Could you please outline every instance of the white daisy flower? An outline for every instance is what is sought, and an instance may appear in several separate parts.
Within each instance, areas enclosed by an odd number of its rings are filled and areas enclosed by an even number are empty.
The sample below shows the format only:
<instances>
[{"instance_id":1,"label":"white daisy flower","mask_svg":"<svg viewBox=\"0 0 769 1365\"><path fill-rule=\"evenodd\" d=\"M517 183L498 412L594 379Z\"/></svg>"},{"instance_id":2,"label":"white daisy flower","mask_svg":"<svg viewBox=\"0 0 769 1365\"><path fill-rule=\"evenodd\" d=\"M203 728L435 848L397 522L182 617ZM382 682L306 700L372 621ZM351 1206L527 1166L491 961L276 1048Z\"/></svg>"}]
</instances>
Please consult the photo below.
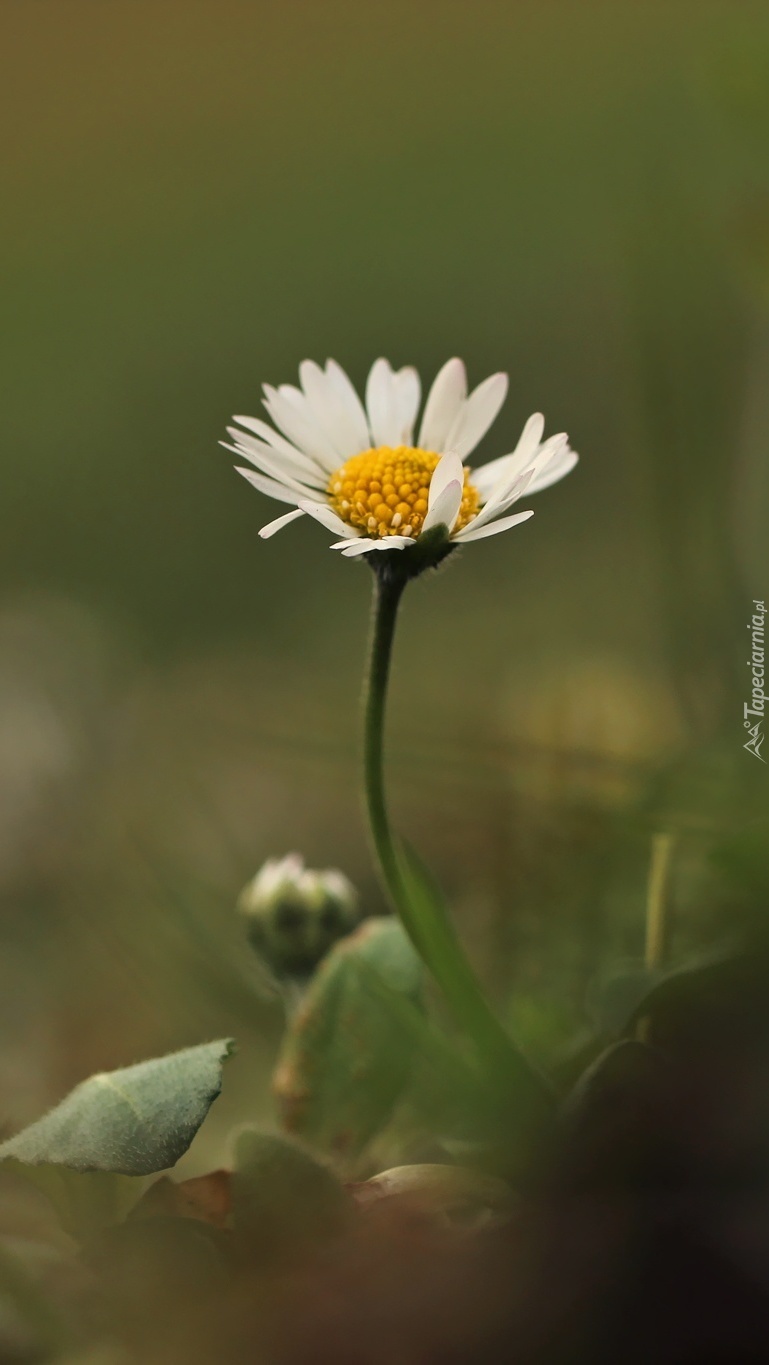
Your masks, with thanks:
<instances>
[{"instance_id":1,"label":"white daisy flower","mask_svg":"<svg viewBox=\"0 0 769 1365\"><path fill-rule=\"evenodd\" d=\"M464 463L494 421L507 395L507 375L493 374L468 395L465 365L455 357L443 366L430 389L415 443L414 432L420 401L420 378L412 366L394 372L387 359L376 360L368 377L364 406L347 375L333 359L323 368L308 359L300 365L300 385L264 386L264 405L275 426L253 417L235 417L238 427L227 428L234 444L222 443L256 468L237 470L261 492L294 508L259 530L265 539L306 513L339 538L331 545L348 558L381 550L405 550L431 530L444 545L463 544L505 531L534 515L531 511L508 513L521 494L540 491L566 475L578 461L564 433L543 441L544 419L540 413L529 417L515 450L473 470Z\"/></svg>"}]
</instances>

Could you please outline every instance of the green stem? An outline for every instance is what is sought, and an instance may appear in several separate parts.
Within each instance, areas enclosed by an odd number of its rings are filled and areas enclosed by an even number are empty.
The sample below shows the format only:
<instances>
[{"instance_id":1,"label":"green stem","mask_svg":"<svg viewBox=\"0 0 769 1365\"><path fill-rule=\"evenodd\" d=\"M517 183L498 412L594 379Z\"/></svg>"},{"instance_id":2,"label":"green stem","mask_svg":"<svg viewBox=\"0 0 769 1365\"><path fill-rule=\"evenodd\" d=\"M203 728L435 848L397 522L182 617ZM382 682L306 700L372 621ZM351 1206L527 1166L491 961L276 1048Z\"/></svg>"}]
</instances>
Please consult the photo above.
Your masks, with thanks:
<instances>
[{"instance_id":1,"label":"green stem","mask_svg":"<svg viewBox=\"0 0 769 1365\"><path fill-rule=\"evenodd\" d=\"M369 667L365 699L364 745L365 796L371 833L383 883L398 914L415 947L442 990L456 1018L475 1045L481 1059L503 1076L514 1095L519 1112L540 1115L551 1107L548 1083L524 1058L489 1005L461 947L453 927L440 902L419 873L421 894L415 898L407 856L391 830L385 795L383 752L386 700L397 612L408 574L384 563L376 572Z\"/></svg>"},{"instance_id":2,"label":"green stem","mask_svg":"<svg viewBox=\"0 0 769 1365\"><path fill-rule=\"evenodd\" d=\"M667 832L653 834L652 849L647 895L645 961L648 970L659 970L663 965L669 937L669 884L672 858L675 844L674 836Z\"/></svg>"},{"instance_id":3,"label":"green stem","mask_svg":"<svg viewBox=\"0 0 769 1365\"><path fill-rule=\"evenodd\" d=\"M389 824L384 787L383 743L386 701L398 607L407 581L405 577L388 577L376 572L375 581L369 659L365 695L364 732L364 785L369 825L382 878L398 912L402 913L403 888L398 860Z\"/></svg>"},{"instance_id":4,"label":"green stem","mask_svg":"<svg viewBox=\"0 0 769 1365\"><path fill-rule=\"evenodd\" d=\"M675 847L675 836L667 831L653 834L647 893L646 916L645 964L649 972L659 972L664 965L670 929L668 900L671 865ZM638 1041L647 1043L650 1036L650 1022L648 1017L641 1017L637 1023L636 1034Z\"/></svg>"}]
</instances>

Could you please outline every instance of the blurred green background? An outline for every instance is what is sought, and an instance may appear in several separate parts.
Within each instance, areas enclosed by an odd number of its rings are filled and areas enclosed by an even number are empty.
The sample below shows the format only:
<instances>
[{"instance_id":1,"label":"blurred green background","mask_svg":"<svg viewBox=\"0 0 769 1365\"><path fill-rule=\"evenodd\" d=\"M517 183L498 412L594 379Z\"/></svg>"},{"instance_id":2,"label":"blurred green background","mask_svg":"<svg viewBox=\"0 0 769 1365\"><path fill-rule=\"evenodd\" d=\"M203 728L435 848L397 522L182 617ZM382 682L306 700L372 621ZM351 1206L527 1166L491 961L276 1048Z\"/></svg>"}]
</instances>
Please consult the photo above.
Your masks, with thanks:
<instances>
[{"instance_id":1,"label":"blurred green background","mask_svg":"<svg viewBox=\"0 0 769 1365\"><path fill-rule=\"evenodd\" d=\"M763 769L741 749L745 629L752 599L768 595L769 8L766 4L528 3L175 0L7 0L0 11L4 74L3 353L0 652L0 882L4 953L0 1076L8 1124L24 1121L86 1071L231 1030L242 1038L241 1086L270 1056L280 1019L243 951L231 905L264 856L300 848L312 864L343 866L379 910L358 804L356 752L370 574L329 551L323 529L302 523L265 544L255 534L273 508L239 479L217 443L232 412L259 413L261 383L292 381L301 358L335 356L360 385L377 355L419 366L425 386L448 355L463 355L473 383L500 367L511 374L511 395L481 453L510 450L528 413L540 409L583 455L577 473L539 500L530 525L474 547L410 591L399 640L392 703L391 784L396 811L451 892L471 950L502 1005L544 1037L577 1020L585 983L607 956L641 952L648 839L660 824L682 828L677 889L681 941L706 940L722 894L703 890L708 847L767 803Z\"/></svg>"}]
</instances>

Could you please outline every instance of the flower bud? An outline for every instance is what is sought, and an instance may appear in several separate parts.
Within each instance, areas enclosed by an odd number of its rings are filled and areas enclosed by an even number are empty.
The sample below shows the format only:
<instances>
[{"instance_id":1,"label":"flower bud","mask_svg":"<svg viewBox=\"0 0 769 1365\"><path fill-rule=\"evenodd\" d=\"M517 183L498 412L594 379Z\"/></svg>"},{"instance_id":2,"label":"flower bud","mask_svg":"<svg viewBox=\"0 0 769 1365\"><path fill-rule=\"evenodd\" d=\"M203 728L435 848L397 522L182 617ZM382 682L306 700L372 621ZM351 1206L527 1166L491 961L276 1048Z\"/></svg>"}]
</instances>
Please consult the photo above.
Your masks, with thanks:
<instances>
[{"instance_id":1,"label":"flower bud","mask_svg":"<svg viewBox=\"0 0 769 1365\"><path fill-rule=\"evenodd\" d=\"M307 978L332 946L356 927L360 917L357 892L346 876L337 869L314 870L305 868L303 857L293 852L282 859L269 859L242 891L236 908L246 918L250 943L278 977Z\"/></svg>"}]
</instances>

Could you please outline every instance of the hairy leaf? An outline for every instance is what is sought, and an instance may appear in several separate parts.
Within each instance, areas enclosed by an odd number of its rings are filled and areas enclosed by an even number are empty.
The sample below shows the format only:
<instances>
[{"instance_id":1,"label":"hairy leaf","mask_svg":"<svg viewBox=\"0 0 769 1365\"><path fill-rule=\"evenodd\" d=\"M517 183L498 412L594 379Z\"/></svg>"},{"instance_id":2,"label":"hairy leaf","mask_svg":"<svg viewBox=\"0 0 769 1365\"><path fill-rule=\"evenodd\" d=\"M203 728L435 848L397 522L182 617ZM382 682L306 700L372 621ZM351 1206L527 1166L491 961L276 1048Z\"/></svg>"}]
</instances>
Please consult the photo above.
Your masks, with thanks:
<instances>
[{"instance_id":1,"label":"hairy leaf","mask_svg":"<svg viewBox=\"0 0 769 1365\"><path fill-rule=\"evenodd\" d=\"M331 951L317 973L286 1035L273 1082L286 1129L328 1152L353 1158L387 1120L410 1074L416 1047L414 1033L396 1007L404 998L413 1004L421 999L422 975L421 963L402 928L395 919L370 920ZM382 990L371 989L371 973L378 977Z\"/></svg>"},{"instance_id":2,"label":"hairy leaf","mask_svg":"<svg viewBox=\"0 0 769 1365\"><path fill-rule=\"evenodd\" d=\"M53 1205L63 1228L76 1239L88 1241L100 1230L122 1222L144 1193L147 1176L173 1166L188 1148L221 1088L223 1064L232 1049L232 1040L219 1040L109 1073L98 1074L81 1083L53 1110L0 1146L0 1166L38 1188Z\"/></svg>"},{"instance_id":3,"label":"hairy leaf","mask_svg":"<svg viewBox=\"0 0 769 1365\"><path fill-rule=\"evenodd\" d=\"M31 1166L52 1165L79 1172L109 1172L141 1177L173 1166L188 1148L221 1088L223 1063L232 1050L232 1040L219 1040L112 1072L96 1074L77 1086L57 1107L0 1146L0 1163L9 1160Z\"/></svg>"},{"instance_id":4,"label":"hairy leaf","mask_svg":"<svg viewBox=\"0 0 769 1365\"><path fill-rule=\"evenodd\" d=\"M237 1242L249 1255L273 1262L301 1254L314 1244L335 1237L346 1228L353 1213L352 1199L331 1171L293 1140L281 1135L246 1128L238 1134L234 1147L234 1168L231 1181L233 1226Z\"/></svg>"}]
</instances>

